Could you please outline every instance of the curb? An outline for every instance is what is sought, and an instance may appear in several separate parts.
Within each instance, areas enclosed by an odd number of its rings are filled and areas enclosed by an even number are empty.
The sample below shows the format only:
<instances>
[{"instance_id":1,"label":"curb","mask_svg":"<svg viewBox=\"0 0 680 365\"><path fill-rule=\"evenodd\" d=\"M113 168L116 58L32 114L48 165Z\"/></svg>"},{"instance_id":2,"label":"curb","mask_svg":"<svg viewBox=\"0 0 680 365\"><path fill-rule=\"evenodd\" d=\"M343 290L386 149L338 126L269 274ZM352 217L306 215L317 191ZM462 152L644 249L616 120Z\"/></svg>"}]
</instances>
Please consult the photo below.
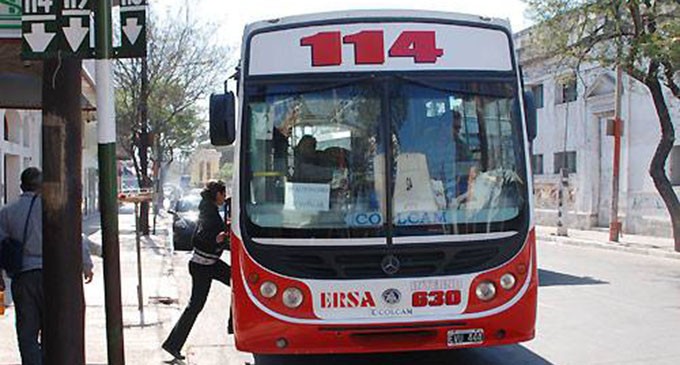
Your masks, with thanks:
<instances>
[{"instance_id":1,"label":"curb","mask_svg":"<svg viewBox=\"0 0 680 365\"><path fill-rule=\"evenodd\" d=\"M544 241L580 247L588 247L636 254L657 257L680 260L680 253L652 248L631 247L625 244L613 242L603 242L578 239L549 235L537 235L537 241Z\"/></svg>"}]
</instances>

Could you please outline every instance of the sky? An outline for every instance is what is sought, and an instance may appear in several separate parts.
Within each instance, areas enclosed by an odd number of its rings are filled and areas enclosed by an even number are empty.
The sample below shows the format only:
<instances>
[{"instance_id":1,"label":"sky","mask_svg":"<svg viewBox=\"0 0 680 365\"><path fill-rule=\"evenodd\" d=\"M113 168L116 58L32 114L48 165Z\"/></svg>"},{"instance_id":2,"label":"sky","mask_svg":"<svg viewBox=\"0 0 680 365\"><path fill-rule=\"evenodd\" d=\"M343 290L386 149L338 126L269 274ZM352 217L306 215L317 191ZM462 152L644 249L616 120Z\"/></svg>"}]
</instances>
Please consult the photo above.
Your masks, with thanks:
<instances>
[{"instance_id":1,"label":"sky","mask_svg":"<svg viewBox=\"0 0 680 365\"><path fill-rule=\"evenodd\" d=\"M234 60L239 58L240 46L245 25L252 22L294 15L343 10L374 9L413 9L443 11L472 14L476 15L501 18L510 20L512 31L517 32L530 26L531 22L523 16L527 6L520 0L341 0L202 0L149 0L153 10L162 13L190 4L190 16L200 21L211 22L219 25L219 32L216 36L219 42L224 42L234 53ZM201 108L207 110L207 101L200 103Z\"/></svg>"},{"instance_id":2,"label":"sky","mask_svg":"<svg viewBox=\"0 0 680 365\"><path fill-rule=\"evenodd\" d=\"M328 11L358 9L417 9L455 12L509 19L514 33L531 25L530 21L524 18L525 4L520 0L345 0L339 1L317 0L166 0L156 0L151 2L153 6L160 8L169 8L190 3L192 15L198 19L217 23L220 27L219 39L234 47L238 47L242 36L244 26L251 22L281 17L285 16Z\"/></svg>"}]
</instances>

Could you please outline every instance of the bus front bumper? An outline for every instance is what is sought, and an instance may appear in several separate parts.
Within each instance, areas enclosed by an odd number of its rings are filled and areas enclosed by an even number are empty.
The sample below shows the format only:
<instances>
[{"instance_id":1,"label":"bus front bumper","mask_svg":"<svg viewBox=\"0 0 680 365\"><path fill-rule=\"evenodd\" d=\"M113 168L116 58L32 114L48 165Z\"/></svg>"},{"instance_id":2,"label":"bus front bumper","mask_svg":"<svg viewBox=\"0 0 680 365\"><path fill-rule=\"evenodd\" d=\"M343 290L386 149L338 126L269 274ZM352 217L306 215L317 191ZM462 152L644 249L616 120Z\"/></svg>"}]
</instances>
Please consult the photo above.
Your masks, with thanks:
<instances>
[{"instance_id":1,"label":"bus front bumper","mask_svg":"<svg viewBox=\"0 0 680 365\"><path fill-rule=\"evenodd\" d=\"M534 280L523 297L507 310L487 317L462 320L444 318L436 322L418 322L377 325L326 325L294 324L279 320L261 311L247 299L235 304L249 308L239 308L240 318L236 318L236 345L239 350L259 354L323 354L346 353L367 353L438 350L504 345L517 343L533 339L536 314L537 292L537 282ZM463 333L483 329L484 339L473 343L451 344L452 332Z\"/></svg>"}]
</instances>

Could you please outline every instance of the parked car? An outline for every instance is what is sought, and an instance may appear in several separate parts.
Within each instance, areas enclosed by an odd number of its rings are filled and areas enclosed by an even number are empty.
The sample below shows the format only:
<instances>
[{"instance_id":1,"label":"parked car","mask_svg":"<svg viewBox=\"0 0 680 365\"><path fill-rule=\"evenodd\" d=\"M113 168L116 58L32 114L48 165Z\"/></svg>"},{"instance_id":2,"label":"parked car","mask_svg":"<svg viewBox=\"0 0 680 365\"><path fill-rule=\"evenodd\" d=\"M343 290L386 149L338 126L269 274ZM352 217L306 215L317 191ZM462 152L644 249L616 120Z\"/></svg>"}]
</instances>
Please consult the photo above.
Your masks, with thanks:
<instances>
[{"instance_id":1,"label":"parked car","mask_svg":"<svg viewBox=\"0 0 680 365\"><path fill-rule=\"evenodd\" d=\"M192 250L191 238L195 230L198 217L198 206L201 200L201 197L197 195L187 195L177 201L174 207L168 211L173 217L173 241L174 249L178 251L188 251Z\"/></svg>"}]
</instances>

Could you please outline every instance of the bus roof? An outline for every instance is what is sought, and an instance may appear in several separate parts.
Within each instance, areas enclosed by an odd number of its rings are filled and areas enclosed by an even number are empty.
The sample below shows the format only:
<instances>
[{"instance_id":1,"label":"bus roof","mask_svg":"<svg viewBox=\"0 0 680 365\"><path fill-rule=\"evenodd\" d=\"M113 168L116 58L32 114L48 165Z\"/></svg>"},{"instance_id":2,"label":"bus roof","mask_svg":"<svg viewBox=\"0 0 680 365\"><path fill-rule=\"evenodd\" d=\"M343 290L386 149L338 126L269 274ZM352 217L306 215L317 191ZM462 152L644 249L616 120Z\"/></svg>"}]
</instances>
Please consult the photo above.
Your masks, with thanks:
<instances>
[{"instance_id":1,"label":"bus roof","mask_svg":"<svg viewBox=\"0 0 680 365\"><path fill-rule=\"evenodd\" d=\"M246 25L244 32L244 44L250 33L264 28L285 26L311 22L322 22L326 20L343 19L350 21L353 19L368 19L372 18L381 19L398 19L402 20L431 19L438 19L448 21L455 21L498 26L504 28L511 34L510 24L508 19L494 18L460 13L422 10L394 9L388 10L354 10L338 11L315 13L278 18L254 22Z\"/></svg>"}]
</instances>

